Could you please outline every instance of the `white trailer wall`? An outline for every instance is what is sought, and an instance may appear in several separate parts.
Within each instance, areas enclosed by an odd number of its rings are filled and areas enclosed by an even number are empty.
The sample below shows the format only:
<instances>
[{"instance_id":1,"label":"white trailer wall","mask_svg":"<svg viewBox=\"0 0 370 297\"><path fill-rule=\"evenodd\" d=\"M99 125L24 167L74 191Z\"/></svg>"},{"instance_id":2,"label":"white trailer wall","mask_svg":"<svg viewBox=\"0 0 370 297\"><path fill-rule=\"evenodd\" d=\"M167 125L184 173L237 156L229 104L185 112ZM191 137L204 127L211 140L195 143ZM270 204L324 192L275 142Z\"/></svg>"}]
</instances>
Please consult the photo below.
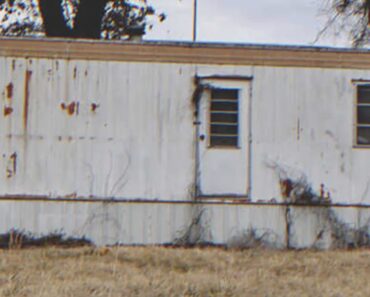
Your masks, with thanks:
<instances>
[{"instance_id":1,"label":"white trailer wall","mask_svg":"<svg viewBox=\"0 0 370 297\"><path fill-rule=\"evenodd\" d=\"M0 164L1 195L43 195L51 197L114 197L179 200L186 199L193 183L193 113L191 105L193 66L143 63L128 63L46 60L33 60L1 58L0 63L1 74L0 87L2 91L1 109L12 108L10 113L0 117L0 150L3 154ZM30 78L26 82L27 72ZM13 89L9 95L7 89Z\"/></svg>"},{"instance_id":2,"label":"white trailer wall","mask_svg":"<svg viewBox=\"0 0 370 297\"><path fill-rule=\"evenodd\" d=\"M198 75L203 76L219 74L233 76L253 76L251 97L252 133L251 155L252 201L275 199L280 201L281 193L279 181L279 175L284 175L296 180L305 179L318 194L323 183L325 192L329 192L333 202L340 203L370 203L370 177L368 169L370 162L370 149L354 147L354 135L356 90L353 80L370 80L370 71L342 69L302 68L282 67L198 67Z\"/></svg>"},{"instance_id":3,"label":"white trailer wall","mask_svg":"<svg viewBox=\"0 0 370 297\"><path fill-rule=\"evenodd\" d=\"M2 115L0 119L0 195L39 195L49 197L122 197L130 199L191 200L195 181L195 137L193 96L195 75L253 76L251 95L252 135L250 173L253 201L274 199L281 200L278 174L284 173L293 178L306 178L316 192L322 183L334 202L351 203L369 203L370 199L368 166L370 158L370 150L353 148L355 90L352 79L370 79L370 71L361 70L257 66L253 67L179 64L174 63L85 61L85 60L2 58L0 60L0 82Z\"/></svg>"}]
</instances>

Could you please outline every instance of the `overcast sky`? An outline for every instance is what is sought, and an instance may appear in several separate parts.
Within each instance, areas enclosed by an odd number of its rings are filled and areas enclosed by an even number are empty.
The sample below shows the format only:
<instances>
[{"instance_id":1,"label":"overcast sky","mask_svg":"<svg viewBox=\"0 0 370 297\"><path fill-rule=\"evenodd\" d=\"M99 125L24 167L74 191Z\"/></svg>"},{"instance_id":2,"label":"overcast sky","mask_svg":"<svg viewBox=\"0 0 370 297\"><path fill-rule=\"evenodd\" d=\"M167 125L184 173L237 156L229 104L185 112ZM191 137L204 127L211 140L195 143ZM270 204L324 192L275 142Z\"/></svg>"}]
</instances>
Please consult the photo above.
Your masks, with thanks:
<instances>
[{"instance_id":1,"label":"overcast sky","mask_svg":"<svg viewBox=\"0 0 370 297\"><path fill-rule=\"evenodd\" d=\"M323 11L324 0L209 0L198 0L198 24L197 29L198 41L254 43L292 44L311 45L319 31L323 26L327 17ZM156 25L148 33L145 38L152 40L192 40L193 6L194 0L152 0L153 5L160 11L164 11L167 15L166 22ZM349 42L343 37L336 37L332 34L327 34L316 43L316 45L335 46L350 46Z\"/></svg>"}]
</instances>

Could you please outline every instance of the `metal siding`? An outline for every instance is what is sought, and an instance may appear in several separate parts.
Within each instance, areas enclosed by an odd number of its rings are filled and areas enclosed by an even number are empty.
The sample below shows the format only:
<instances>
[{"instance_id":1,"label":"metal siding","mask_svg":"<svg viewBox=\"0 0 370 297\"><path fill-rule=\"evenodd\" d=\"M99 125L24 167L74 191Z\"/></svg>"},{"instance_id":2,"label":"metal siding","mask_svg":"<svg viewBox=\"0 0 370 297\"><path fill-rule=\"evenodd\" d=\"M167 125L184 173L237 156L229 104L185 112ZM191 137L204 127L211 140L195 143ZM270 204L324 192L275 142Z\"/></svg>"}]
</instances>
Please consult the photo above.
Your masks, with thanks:
<instances>
[{"instance_id":1,"label":"metal siding","mask_svg":"<svg viewBox=\"0 0 370 297\"><path fill-rule=\"evenodd\" d=\"M11 229L24 230L34 235L44 235L54 232L63 232L66 236L86 237L98 245L121 244L162 244L173 243L175 239L181 237L189 226L194 212L192 204L169 204L143 203L139 204L131 203L80 203L58 202L30 202L24 201L20 202L12 201L7 202L1 201L0 206L0 217L7 218L0 225L0 233L5 233ZM276 235L274 244L278 247L284 246L284 225L281 207L240 206L215 206L209 205L204 207L205 213L204 225L209 235L206 239L218 244L226 244L235 236L242 236L242 232L252 227L258 230L269 230ZM265 217L266 212L270 215L268 220L260 219Z\"/></svg>"},{"instance_id":2,"label":"metal siding","mask_svg":"<svg viewBox=\"0 0 370 297\"><path fill-rule=\"evenodd\" d=\"M324 184L334 202L349 203L370 202L370 192L365 197L364 193L368 180L363 164L367 164L370 157L370 150L359 151L353 148L352 136L353 118L353 100L354 96L351 80L359 74L355 71L312 69L256 69L254 82L253 105L254 114L262 117L255 116L252 126L254 159L253 177L256 199L267 199L280 197L277 172L271 169L271 164L281 166L294 178L304 177L316 192L319 192L320 185ZM370 73L366 72L365 76L370 77ZM273 185L271 189L268 185Z\"/></svg>"},{"instance_id":3,"label":"metal siding","mask_svg":"<svg viewBox=\"0 0 370 297\"><path fill-rule=\"evenodd\" d=\"M58 232L68 236L79 237L83 236L97 245L125 244L130 245L137 244L156 245L173 243L188 231L194 215L203 209L203 216L201 222L203 231L200 239L204 242L233 246L238 243L244 244L248 230L253 230L260 236L265 233L264 241L268 246L276 248L287 248L287 232L286 205L222 205L202 204L194 205L190 203L185 204L133 203L95 202L96 203L76 202L12 201L0 201L0 235L13 229L22 230L34 236L38 236ZM335 226L330 222L328 214L329 209L336 218L342 240L349 246L356 241L356 230L369 228L370 208L342 207L330 207L290 206L291 220L290 224L289 243L289 248L314 248L325 249L337 247L333 231Z\"/></svg>"},{"instance_id":4,"label":"metal siding","mask_svg":"<svg viewBox=\"0 0 370 297\"><path fill-rule=\"evenodd\" d=\"M285 247L285 228L284 207L254 206L243 206L223 205L211 206L205 205L206 213L205 226L210 227L211 240L213 243L222 244L227 244L231 241L241 240L247 231L253 229L260 233L264 233L269 234L269 238L273 237L273 242L270 244L276 247Z\"/></svg>"},{"instance_id":5,"label":"metal siding","mask_svg":"<svg viewBox=\"0 0 370 297\"><path fill-rule=\"evenodd\" d=\"M370 202L369 178L366 174L370 150L353 148L353 111L354 90L351 79L370 79L370 72L358 70L232 66L197 66L177 64L137 63L97 61L72 61L44 59L0 58L2 78L0 82L3 114L0 118L1 156L0 165L1 195L43 195L51 197L115 197L182 200L190 197L194 180L194 144L193 107L191 101L194 75L243 75L252 77L252 197L254 201L281 197L277 175L271 168L271 164L277 164L297 176L304 175L316 191L322 183L329 191L334 202ZM12 156L16 153L16 174L12 173L13 161ZM8 88L12 84L12 93L9 99ZM12 108L12 112L5 115L6 108Z\"/></svg>"},{"instance_id":6,"label":"metal siding","mask_svg":"<svg viewBox=\"0 0 370 297\"><path fill-rule=\"evenodd\" d=\"M95 62L79 61L6 59L2 58L0 64L3 74L0 86L3 91L3 109L11 104L13 111L10 115L0 117L1 152L3 152L3 159L0 165L0 178L3 183L0 195L44 195L52 197L115 197L165 199L186 199L189 194L189 188L193 182L193 114L191 103L193 70L193 66L133 63ZM13 153L17 154L16 174L7 178L7 167L12 166L10 158ZM14 89L12 98L7 98L5 93L8 83L13 83ZM27 124L25 124L24 113L26 96L28 97ZM25 79L27 70L32 74L29 80L27 96ZM14 62L16 67L12 68Z\"/></svg>"},{"instance_id":7,"label":"metal siding","mask_svg":"<svg viewBox=\"0 0 370 297\"><path fill-rule=\"evenodd\" d=\"M317 193L320 189L320 185L324 184L326 191L329 191L333 202L344 203L370 203L370 180L367 174L368 161L370 157L370 149L357 149L353 147L353 113L355 94L352 79L370 79L370 72L358 70L301 68L218 66L198 66L198 76L227 75L241 75L253 77L252 82L251 110L252 118L252 154L251 163L252 197L253 201L276 199L281 201L281 197L278 174L271 167L278 165L289 173L292 178L299 178L304 177Z\"/></svg>"}]
</instances>

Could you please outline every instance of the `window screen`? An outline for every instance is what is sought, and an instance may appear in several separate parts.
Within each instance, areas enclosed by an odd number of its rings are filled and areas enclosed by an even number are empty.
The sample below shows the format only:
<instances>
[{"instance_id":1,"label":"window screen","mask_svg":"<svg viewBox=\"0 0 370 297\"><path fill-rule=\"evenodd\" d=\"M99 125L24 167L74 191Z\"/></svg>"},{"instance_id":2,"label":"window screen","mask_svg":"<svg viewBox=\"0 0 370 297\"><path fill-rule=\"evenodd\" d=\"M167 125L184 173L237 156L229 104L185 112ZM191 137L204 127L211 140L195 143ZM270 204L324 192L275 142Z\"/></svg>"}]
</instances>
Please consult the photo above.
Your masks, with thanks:
<instances>
[{"instance_id":1,"label":"window screen","mask_svg":"<svg viewBox=\"0 0 370 297\"><path fill-rule=\"evenodd\" d=\"M238 115L239 107L239 89L211 89L210 116L210 146L215 147L219 146L226 147L238 147L238 141L239 119Z\"/></svg>"},{"instance_id":2,"label":"window screen","mask_svg":"<svg viewBox=\"0 0 370 297\"><path fill-rule=\"evenodd\" d=\"M357 88L357 121L356 125L357 133L357 141L356 139L358 145L370 145L370 85L358 85Z\"/></svg>"}]
</instances>

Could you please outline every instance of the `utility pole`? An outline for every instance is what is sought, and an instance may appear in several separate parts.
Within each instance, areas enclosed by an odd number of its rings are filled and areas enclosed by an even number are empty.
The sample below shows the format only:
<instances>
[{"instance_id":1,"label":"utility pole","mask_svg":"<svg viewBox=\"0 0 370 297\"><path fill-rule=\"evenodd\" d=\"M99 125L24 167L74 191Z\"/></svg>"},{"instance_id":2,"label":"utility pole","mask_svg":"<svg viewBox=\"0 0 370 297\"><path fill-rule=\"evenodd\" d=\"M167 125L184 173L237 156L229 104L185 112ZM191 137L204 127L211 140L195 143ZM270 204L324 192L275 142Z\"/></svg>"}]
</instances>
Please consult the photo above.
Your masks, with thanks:
<instances>
[{"instance_id":1,"label":"utility pole","mask_svg":"<svg viewBox=\"0 0 370 297\"><path fill-rule=\"evenodd\" d=\"M196 42L197 38L197 0L194 0L193 17L193 42Z\"/></svg>"}]
</instances>

